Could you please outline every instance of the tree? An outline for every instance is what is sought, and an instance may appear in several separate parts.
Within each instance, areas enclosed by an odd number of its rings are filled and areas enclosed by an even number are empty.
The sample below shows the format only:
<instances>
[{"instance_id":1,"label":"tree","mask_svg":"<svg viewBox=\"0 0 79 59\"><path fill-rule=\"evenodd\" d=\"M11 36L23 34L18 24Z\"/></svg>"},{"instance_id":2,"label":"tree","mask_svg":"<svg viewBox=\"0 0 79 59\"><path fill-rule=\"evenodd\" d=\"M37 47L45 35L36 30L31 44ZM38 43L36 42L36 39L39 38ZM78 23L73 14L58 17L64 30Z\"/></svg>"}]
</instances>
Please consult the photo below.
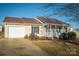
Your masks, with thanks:
<instances>
[{"instance_id":1,"label":"tree","mask_svg":"<svg viewBox=\"0 0 79 59\"><path fill-rule=\"evenodd\" d=\"M59 15L64 15L66 17L72 17L72 19L71 20L69 19L71 21L79 22L79 4L77 3L51 3L47 4L44 6L42 8L43 11L48 12L48 10L51 11L51 12L52 13L49 12L47 16L49 17L53 15L53 14L56 15L61 14ZM52 12L52 11L56 11L54 12Z\"/></svg>"}]
</instances>

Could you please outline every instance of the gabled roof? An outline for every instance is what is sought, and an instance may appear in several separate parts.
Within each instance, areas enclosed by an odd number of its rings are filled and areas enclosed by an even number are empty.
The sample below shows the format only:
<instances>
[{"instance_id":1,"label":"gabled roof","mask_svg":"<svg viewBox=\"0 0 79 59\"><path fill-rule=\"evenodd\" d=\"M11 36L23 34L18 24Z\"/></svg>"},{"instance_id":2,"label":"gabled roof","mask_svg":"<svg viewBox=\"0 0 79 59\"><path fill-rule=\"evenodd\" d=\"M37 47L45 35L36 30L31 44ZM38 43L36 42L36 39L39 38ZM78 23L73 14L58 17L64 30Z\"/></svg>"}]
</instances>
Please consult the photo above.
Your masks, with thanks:
<instances>
[{"instance_id":1,"label":"gabled roof","mask_svg":"<svg viewBox=\"0 0 79 59\"><path fill-rule=\"evenodd\" d=\"M31 18L21 18L9 17L5 17L4 22L13 23L27 23L38 24L42 24L36 20L35 20Z\"/></svg>"},{"instance_id":2,"label":"gabled roof","mask_svg":"<svg viewBox=\"0 0 79 59\"><path fill-rule=\"evenodd\" d=\"M64 25L62 24L70 25L66 23L65 23L54 18L50 18L37 16L36 18L40 20L42 23L47 24L45 23L50 24L61 24Z\"/></svg>"},{"instance_id":3,"label":"gabled roof","mask_svg":"<svg viewBox=\"0 0 79 59\"><path fill-rule=\"evenodd\" d=\"M30 18L21 18L9 17L5 17L4 22L11 23L22 23L35 24L56 24L65 25L63 24L68 25L70 24L68 24L63 22L53 18L41 17L37 16L39 17L36 17L36 19Z\"/></svg>"}]
</instances>

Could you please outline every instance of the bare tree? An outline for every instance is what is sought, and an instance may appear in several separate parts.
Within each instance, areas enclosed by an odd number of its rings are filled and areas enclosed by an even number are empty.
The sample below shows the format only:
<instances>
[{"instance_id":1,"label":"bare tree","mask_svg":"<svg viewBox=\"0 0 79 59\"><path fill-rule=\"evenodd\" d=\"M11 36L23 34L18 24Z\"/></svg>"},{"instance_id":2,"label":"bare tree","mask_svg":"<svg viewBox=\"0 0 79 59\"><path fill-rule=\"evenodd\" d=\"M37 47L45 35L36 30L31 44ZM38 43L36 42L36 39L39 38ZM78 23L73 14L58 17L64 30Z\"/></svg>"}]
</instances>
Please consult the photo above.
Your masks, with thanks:
<instances>
[{"instance_id":1,"label":"bare tree","mask_svg":"<svg viewBox=\"0 0 79 59\"><path fill-rule=\"evenodd\" d=\"M64 15L66 17L71 17L73 18L68 20L72 21L79 22L79 4L77 3L50 3L40 8L43 10L43 11L48 13L47 17L48 15L49 17L53 15L59 15L57 14L61 15ZM52 11L56 11L54 12L52 12ZM50 13L49 11L50 11L51 11Z\"/></svg>"}]
</instances>

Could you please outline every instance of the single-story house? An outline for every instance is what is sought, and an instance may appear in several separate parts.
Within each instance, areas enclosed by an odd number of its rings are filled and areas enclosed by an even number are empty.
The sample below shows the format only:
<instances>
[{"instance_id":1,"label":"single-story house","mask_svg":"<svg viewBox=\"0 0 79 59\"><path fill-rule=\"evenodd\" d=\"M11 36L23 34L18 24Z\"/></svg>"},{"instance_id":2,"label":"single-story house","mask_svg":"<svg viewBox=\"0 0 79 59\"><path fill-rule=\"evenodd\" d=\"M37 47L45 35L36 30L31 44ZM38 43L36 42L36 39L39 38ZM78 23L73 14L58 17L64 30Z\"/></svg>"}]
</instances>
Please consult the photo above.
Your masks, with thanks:
<instances>
[{"instance_id":1,"label":"single-story house","mask_svg":"<svg viewBox=\"0 0 79 59\"><path fill-rule=\"evenodd\" d=\"M5 36L4 34L5 38L24 38L27 34L28 36L32 33L35 33L35 35L40 36L50 37L54 38L52 37L57 37L63 32L69 32L70 30L70 25L68 24L53 18L50 18L38 16L34 19L30 18L21 18L9 17L5 17L4 22L4 28Z\"/></svg>"},{"instance_id":2,"label":"single-story house","mask_svg":"<svg viewBox=\"0 0 79 59\"><path fill-rule=\"evenodd\" d=\"M73 31L77 34L77 38L79 38L79 29L74 29Z\"/></svg>"},{"instance_id":3,"label":"single-story house","mask_svg":"<svg viewBox=\"0 0 79 59\"><path fill-rule=\"evenodd\" d=\"M0 25L0 32L2 32L2 25Z\"/></svg>"}]
</instances>

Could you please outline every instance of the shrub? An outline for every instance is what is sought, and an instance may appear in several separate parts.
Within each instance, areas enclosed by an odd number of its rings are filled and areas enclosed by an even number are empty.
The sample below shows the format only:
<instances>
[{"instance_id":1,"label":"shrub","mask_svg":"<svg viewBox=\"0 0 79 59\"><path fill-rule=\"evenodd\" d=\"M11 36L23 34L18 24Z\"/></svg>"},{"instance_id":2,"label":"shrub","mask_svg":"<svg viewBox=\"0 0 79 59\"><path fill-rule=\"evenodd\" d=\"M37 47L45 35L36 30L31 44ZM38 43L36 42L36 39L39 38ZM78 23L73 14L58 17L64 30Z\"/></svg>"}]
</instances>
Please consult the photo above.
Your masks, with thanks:
<instances>
[{"instance_id":1,"label":"shrub","mask_svg":"<svg viewBox=\"0 0 79 59\"><path fill-rule=\"evenodd\" d=\"M66 33L62 33L59 37L59 39L66 40L68 40L68 34Z\"/></svg>"},{"instance_id":2,"label":"shrub","mask_svg":"<svg viewBox=\"0 0 79 59\"><path fill-rule=\"evenodd\" d=\"M69 40L73 40L76 39L76 35L77 36L75 32L68 32L68 38Z\"/></svg>"},{"instance_id":3,"label":"shrub","mask_svg":"<svg viewBox=\"0 0 79 59\"><path fill-rule=\"evenodd\" d=\"M76 39L76 33L74 32L69 32L67 33L62 33L59 38L59 39L68 40L72 40Z\"/></svg>"},{"instance_id":4,"label":"shrub","mask_svg":"<svg viewBox=\"0 0 79 59\"><path fill-rule=\"evenodd\" d=\"M52 38L50 37L39 37L39 40L52 40Z\"/></svg>"},{"instance_id":5,"label":"shrub","mask_svg":"<svg viewBox=\"0 0 79 59\"><path fill-rule=\"evenodd\" d=\"M29 36L30 41L31 40L35 40L39 39L39 37L33 33L32 32Z\"/></svg>"},{"instance_id":6,"label":"shrub","mask_svg":"<svg viewBox=\"0 0 79 59\"><path fill-rule=\"evenodd\" d=\"M25 35L24 38L27 39L28 37L28 35Z\"/></svg>"}]
</instances>

